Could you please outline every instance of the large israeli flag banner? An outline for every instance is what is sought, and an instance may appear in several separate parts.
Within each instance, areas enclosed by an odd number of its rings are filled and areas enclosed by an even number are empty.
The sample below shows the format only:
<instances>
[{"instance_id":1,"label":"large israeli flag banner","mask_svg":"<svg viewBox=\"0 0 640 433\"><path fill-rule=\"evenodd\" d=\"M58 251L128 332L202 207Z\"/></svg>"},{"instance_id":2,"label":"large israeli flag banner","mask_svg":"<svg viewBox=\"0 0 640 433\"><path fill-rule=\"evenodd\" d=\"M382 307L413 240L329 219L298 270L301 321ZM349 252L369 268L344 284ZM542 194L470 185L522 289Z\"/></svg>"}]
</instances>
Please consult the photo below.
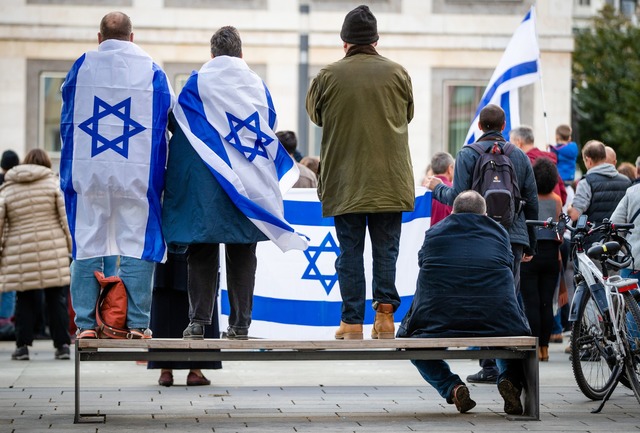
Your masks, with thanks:
<instances>
[{"instance_id":1,"label":"large israeli flag banner","mask_svg":"<svg viewBox=\"0 0 640 433\"><path fill-rule=\"evenodd\" d=\"M284 254L271 243L259 242L257 249L257 269L252 320L249 333L251 337L300 340L319 339L333 339L341 317L341 297L335 263L339 250L332 217L323 218L320 203L315 189L291 189L284 197L285 217L297 229L309 236L309 248L305 251L297 251ZM425 231L430 227L431 193L422 187L417 187L414 211L404 213L403 218L396 277L396 284L401 300L401 306L395 314L395 321L399 323L410 306L415 292L418 273L418 252L422 245ZM367 287L367 304L364 331L366 336L370 334L375 312L371 307L371 282L372 278L371 245L367 234L364 256ZM221 263L220 328L226 330L230 311L226 284L225 264Z\"/></svg>"},{"instance_id":2,"label":"large israeli flag banner","mask_svg":"<svg viewBox=\"0 0 640 433\"><path fill-rule=\"evenodd\" d=\"M291 249L304 250L307 246L307 239L296 233L285 219L282 194L289 190L299 177L298 168L276 137L277 118L271 96L265 84L240 58L219 55L203 65L197 73L193 73L180 93L174 113L177 121L191 144L236 206L268 237L284 252Z\"/></svg>"},{"instance_id":3,"label":"large israeli flag banner","mask_svg":"<svg viewBox=\"0 0 640 433\"><path fill-rule=\"evenodd\" d=\"M77 60L67 75L62 87L61 137L62 141L60 169L61 187L64 193L67 216L73 240L73 258L84 259L102 256L123 255L157 262L164 261L166 249L161 229L161 196L163 192L168 140L167 125L168 115L175 101L173 91L165 74L142 49L129 41L107 40L100 44L97 51L90 51Z\"/></svg>"},{"instance_id":4,"label":"large israeli flag banner","mask_svg":"<svg viewBox=\"0 0 640 433\"><path fill-rule=\"evenodd\" d=\"M510 129L520 125L518 88L531 84L541 79L539 59L540 55L535 24L535 9L533 5L515 32L508 45L486 88L481 100L477 108L475 116L465 140L465 144L473 143L482 135L482 131L478 128L479 115L481 110L488 104L500 105L506 114L506 125L503 134L508 141Z\"/></svg>"}]
</instances>

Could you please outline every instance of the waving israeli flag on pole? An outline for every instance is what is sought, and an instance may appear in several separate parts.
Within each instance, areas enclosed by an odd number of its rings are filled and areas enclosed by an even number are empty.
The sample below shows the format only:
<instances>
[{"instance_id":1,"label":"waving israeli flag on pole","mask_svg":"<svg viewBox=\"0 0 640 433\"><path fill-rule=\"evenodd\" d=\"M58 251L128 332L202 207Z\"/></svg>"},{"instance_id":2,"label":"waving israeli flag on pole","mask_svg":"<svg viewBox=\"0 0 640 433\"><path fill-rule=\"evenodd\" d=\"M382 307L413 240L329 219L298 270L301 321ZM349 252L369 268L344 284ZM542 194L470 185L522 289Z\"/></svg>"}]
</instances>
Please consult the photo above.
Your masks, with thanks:
<instances>
[{"instance_id":1,"label":"waving israeli flag on pole","mask_svg":"<svg viewBox=\"0 0 640 433\"><path fill-rule=\"evenodd\" d=\"M177 122L196 151L236 206L268 237L283 251L292 249L305 250L308 244L306 238L296 233L284 218L284 208L282 194L289 190L299 177L299 169L275 136L277 117L270 94L265 84L239 57L218 56L203 65L199 71L191 75L181 93L174 111Z\"/></svg>"},{"instance_id":2,"label":"waving israeli flag on pole","mask_svg":"<svg viewBox=\"0 0 640 433\"><path fill-rule=\"evenodd\" d=\"M518 88L531 84L541 79L540 64L539 60L540 54L537 38L535 23L535 10L533 5L515 32L508 45L486 88L478 107L464 144L474 143L482 134L478 126L480 111L488 104L500 105L506 114L506 126L503 133L507 139L511 129L520 125Z\"/></svg>"}]
</instances>

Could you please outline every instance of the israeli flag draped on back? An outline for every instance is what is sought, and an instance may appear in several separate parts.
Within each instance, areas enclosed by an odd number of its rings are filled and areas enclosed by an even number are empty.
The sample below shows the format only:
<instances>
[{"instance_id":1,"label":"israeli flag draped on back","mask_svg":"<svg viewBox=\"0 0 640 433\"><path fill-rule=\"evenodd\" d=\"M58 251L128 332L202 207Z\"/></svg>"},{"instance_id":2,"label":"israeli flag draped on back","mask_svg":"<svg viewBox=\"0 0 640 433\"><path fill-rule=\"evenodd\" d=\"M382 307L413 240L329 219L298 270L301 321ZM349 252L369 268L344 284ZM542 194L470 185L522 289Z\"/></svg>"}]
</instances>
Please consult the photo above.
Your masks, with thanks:
<instances>
[{"instance_id":1,"label":"israeli flag draped on back","mask_svg":"<svg viewBox=\"0 0 640 433\"><path fill-rule=\"evenodd\" d=\"M282 194L290 189L299 177L299 171L293 160L279 142L275 134L277 119L271 96L265 84L247 65L241 58L226 56L216 56L191 75L179 96L174 112L177 122L198 154L237 207L268 237L283 251L291 249L303 250L307 248L307 240L295 232L285 219Z\"/></svg>"},{"instance_id":2,"label":"israeli flag draped on back","mask_svg":"<svg viewBox=\"0 0 640 433\"><path fill-rule=\"evenodd\" d=\"M518 88L531 84L541 79L539 59L540 55L535 25L535 10L533 5L515 32L508 45L486 88L478 107L464 144L474 143L482 134L478 126L480 111L488 104L500 105L506 114L506 124L503 134L507 139L512 128L520 125Z\"/></svg>"},{"instance_id":3,"label":"israeli flag draped on back","mask_svg":"<svg viewBox=\"0 0 640 433\"><path fill-rule=\"evenodd\" d=\"M81 259L113 255L121 255L157 262L164 261L166 249L161 229L161 202L168 145L167 126L168 115L175 101L174 94L165 74L149 55L132 42L116 40L106 40L100 44L97 51L90 51L79 58L68 73L62 87L61 137L62 141L60 174L69 225L73 239L73 258Z\"/></svg>"}]
</instances>

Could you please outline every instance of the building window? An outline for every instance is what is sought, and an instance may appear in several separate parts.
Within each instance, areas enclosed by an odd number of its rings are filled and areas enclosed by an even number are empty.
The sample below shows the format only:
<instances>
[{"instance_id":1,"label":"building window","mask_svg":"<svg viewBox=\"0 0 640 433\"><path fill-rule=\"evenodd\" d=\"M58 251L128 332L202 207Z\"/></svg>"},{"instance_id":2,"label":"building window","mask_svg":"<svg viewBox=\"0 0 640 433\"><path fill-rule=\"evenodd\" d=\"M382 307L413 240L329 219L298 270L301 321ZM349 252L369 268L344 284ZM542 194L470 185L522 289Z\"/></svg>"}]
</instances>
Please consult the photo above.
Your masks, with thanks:
<instances>
[{"instance_id":1,"label":"building window","mask_svg":"<svg viewBox=\"0 0 640 433\"><path fill-rule=\"evenodd\" d=\"M484 15L520 15L536 2L533 0L432 0L432 12L435 14L445 14Z\"/></svg>"},{"instance_id":2,"label":"building window","mask_svg":"<svg viewBox=\"0 0 640 433\"><path fill-rule=\"evenodd\" d=\"M54 171L58 169L61 145L60 132L61 96L60 89L67 72L72 67L73 61L37 59L27 59L26 102L26 143L25 152L37 148L45 149L51 158Z\"/></svg>"},{"instance_id":3,"label":"building window","mask_svg":"<svg viewBox=\"0 0 640 433\"><path fill-rule=\"evenodd\" d=\"M62 98L60 90L65 78L65 74L58 72L43 72L40 74L39 87L39 100L38 107L39 111L38 122L38 147L43 149L52 154L56 154L60 152L61 148L60 127Z\"/></svg>"},{"instance_id":4,"label":"building window","mask_svg":"<svg viewBox=\"0 0 640 433\"><path fill-rule=\"evenodd\" d=\"M345 12L353 9L359 5L366 3L371 9L374 14L379 13L400 13L402 8L402 0L369 0L366 2L359 0L306 0L310 5L312 11L334 11Z\"/></svg>"},{"instance_id":5,"label":"building window","mask_svg":"<svg viewBox=\"0 0 640 433\"><path fill-rule=\"evenodd\" d=\"M51 5L74 6L79 6L83 5L94 6L132 6L132 0L27 0L27 4L42 5Z\"/></svg>"},{"instance_id":6,"label":"building window","mask_svg":"<svg viewBox=\"0 0 640 433\"><path fill-rule=\"evenodd\" d=\"M451 84L445 83L447 96L445 101L446 117L445 121L447 133L447 151L454 156L461 149L463 145L472 122L475 116L478 104L484 91L484 86L480 85L466 84Z\"/></svg>"},{"instance_id":7,"label":"building window","mask_svg":"<svg viewBox=\"0 0 640 433\"><path fill-rule=\"evenodd\" d=\"M251 10L259 10L257 9L266 10L267 8L267 0L189 0L164 0L165 7L170 8L194 8L217 9L234 9L238 10L242 9Z\"/></svg>"}]
</instances>

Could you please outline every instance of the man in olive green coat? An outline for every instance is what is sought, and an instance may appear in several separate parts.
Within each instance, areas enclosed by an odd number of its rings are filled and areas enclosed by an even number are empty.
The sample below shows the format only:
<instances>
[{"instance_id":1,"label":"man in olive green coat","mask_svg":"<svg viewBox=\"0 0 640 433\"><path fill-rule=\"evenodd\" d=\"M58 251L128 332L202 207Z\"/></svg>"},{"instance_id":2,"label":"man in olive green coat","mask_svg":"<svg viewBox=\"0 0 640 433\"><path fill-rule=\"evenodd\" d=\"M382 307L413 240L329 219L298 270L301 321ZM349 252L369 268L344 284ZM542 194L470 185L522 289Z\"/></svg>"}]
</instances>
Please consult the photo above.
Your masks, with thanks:
<instances>
[{"instance_id":1,"label":"man in olive green coat","mask_svg":"<svg viewBox=\"0 0 640 433\"><path fill-rule=\"evenodd\" d=\"M333 216L340 250L336 266L343 304L340 327L334 336L338 339L362 339L366 294L363 253L366 227L370 233L373 261L373 306L376 312L371 338L394 338L395 332L393 315L401 302L395 286L396 263L398 255L402 212L413 210L415 191L408 141L408 124L413 116L413 99L411 79L403 67L379 55L375 49L378 39L376 19L367 6L359 6L346 15L341 34L345 54L344 58L323 68L312 82L306 98L306 109L312 121L322 128L318 192L322 205L323 216Z\"/></svg>"}]
</instances>

